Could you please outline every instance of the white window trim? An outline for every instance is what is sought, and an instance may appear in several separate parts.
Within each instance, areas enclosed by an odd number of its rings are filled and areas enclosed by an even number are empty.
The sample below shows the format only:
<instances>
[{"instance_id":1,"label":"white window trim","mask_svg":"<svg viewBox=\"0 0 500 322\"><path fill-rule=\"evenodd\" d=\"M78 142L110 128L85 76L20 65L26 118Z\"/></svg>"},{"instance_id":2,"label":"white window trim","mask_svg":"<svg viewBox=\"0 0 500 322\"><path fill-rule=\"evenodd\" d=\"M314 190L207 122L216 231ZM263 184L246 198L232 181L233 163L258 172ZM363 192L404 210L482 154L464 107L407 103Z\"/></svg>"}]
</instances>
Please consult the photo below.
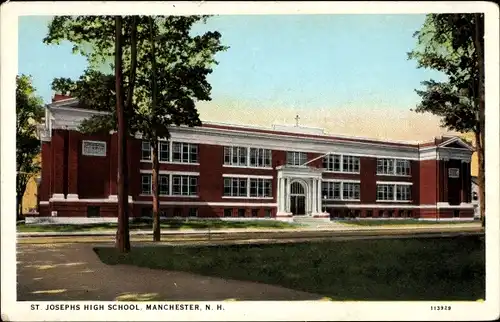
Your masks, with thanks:
<instances>
[{"instance_id":1,"label":"white window trim","mask_svg":"<svg viewBox=\"0 0 500 322\"><path fill-rule=\"evenodd\" d=\"M225 186L223 181L223 185L222 198L229 199L274 199L273 193L272 180L272 176L268 176L246 175L242 175L234 174L236 175L228 174L223 174L223 179L233 179L231 178L240 179L246 179L246 183L247 183L246 187L247 195L245 196L228 196L224 195ZM271 180L270 195L271 196L250 196L250 191L251 185L250 183L251 179ZM263 186L263 191L265 190Z\"/></svg>"},{"instance_id":2,"label":"white window trim","mask_svg":"<svg viewBox=\"0 0 500 322\"><path fill-rule=\"evenodd\" d=\"M361 172L361 157L356 155L341 154L337 154L333 153L326 156L325 157L325 158L329 157L340 156L340 169L339 171L335 170L328 170L328 168L323 168L325 173L333 173L352 174L360 174ZM358 158L359 162L359 169L356 173L356 171L353 172L349 171L344 171L344 166L343 168L344 162L344 156L349 157Z\"/></svg>"},{"instance_id":3,"label":"white window trim","mask_svg":"<svg viewBox=\"0 0 500 322\"><path fill-rule=\"evenodd\" d=\"M285 159L285 163L286 165L297 166L301 166L308 162L308 152L298 151L286 151ZM293 155L293 163L289 163L288 156L291 152ZM300 158L301 155L305 155L305 161ZM298 156L298 160L300 164L296 164L295 162L297 159L297 154Z\"/></svg>"},{"instance_id":4,"label":"white window trim","mask_svg":"<svg viewBox=\"0 0 500 322\"><path fill-rule=\"evenodd\" d=\"M325 182L340 183L340 198L323 198L323 195L321 195L321 200L328 201L349 201L358 202L362 200L360 199L345 199L343 194L344 188L344 183L349 183L360 184L360 197L361 195L361 187L360 180L351 180L345 179L347 180L337 179L323 179L322 182ZM321 185L321 194L323 190Z\"/></svg>"},{"instance_id":5,"label":"white window trim","mask_svg":"<svg viewBox=\"0 0 500 322\"><path fill-rule=\"evenodd\" d=\"M378 157L376 160L377 164L376 165L376 175L379 176L401 177L410 177L412 176L411 165L411 160L407 159L395 158L389 157L391 158L383 157ZM392 160L394 164L393 170L392 173L379 173L378 170L378 161L380 160ZM410 174L398 174L396 173L397 169L396 165L397 161L407 161L409 162L409 166Z\"/></svg>"},{"instance_id":6,"label":"white window trim","mask_svg":"<svg viewBox=\"0 0 500 322\"><path fill-rule=\"evenodd\" d=\"M169 179L168 178L169 188L169 194L159 194L159 197L176 198L199 198L198 194L194 195L173 195L173 176L176 175L193 177L197 177L197 192L199 193L199 173L195 172L180 172L160 171L158 175L168 175ZM138 196L145 197L152 197L152 188L153 182L152 178L150 184L151 194L146 194L142 192L142 178L141 181L141 192ZM152 170L147 170L141 169L140 172L141 175L144 174L152 175Z\"/></svg>"},{"instance_id":7,"label":"white window trim","mask_svg":"<svg viewBox=\"0 0 500 322\"><path fill-rule=\"evenodd\" d=\"M87 140L82 140L82 155L87 156L91 156L106 157L107 153L107 142L105 141ZM85 145L86 143L95 144L100 144L104 146L104 154L89 153L85 153Z\"/></svg>"},{"instance_id":8,"label":"white window trim","mask_svg":"<svg viewBox=\"0 0 500 322\"><path fill-rule=\"evenodd\" d=\"M160 149L160 143L163 143L168 142L169 144L169 160L167 161L161 161L158 155L158 162L161 164L187 165L191 165L200 166L199 145L198 143L184 142L180 141L164 140L159 140L158 143L158 153L159 155ZM173 143L179 143L183 144L196 145L198 146L197 150L198 162L187 162L173 161ZM142 159L142 142L141 144L141 158L140 162L143 163L152 163L152 147L150 142L151 149L150 153L151 157L150 159ZM145 141L148 142L147 140L142 140L143 143Z\"/></svg>"},{"instance_id":9,"label":"white window trim","mask_svg":"<svg viewBox=\"0 0 500 322\"><path fill-rule=\"evenodd\" d=\"M413 202L413 195L410 189L410 195L411 199L407 200L397 200L397 196L396 187L399 186L411 186L414 184L411 182L407 182L381 181L377 181L376 184L376 191L377 197L376 202L380 202L382 203L387 202L392 203L390 202L401 203L409 203ZM378 185L386 185L393 186L393 199L381 200L378 199Z\"/></svg>"}]
</instances>

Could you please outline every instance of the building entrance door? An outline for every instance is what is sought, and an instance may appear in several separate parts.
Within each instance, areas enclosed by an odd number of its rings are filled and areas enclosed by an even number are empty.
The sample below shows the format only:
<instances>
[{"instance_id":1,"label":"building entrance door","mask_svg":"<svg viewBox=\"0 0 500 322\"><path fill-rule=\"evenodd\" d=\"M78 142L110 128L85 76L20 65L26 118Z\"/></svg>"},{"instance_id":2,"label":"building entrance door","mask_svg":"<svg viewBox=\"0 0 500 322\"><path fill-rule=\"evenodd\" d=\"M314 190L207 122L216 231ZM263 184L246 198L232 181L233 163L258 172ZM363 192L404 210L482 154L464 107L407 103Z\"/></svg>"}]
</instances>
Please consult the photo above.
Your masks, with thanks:
<instances>
[{"instance_id":1,"label":"building entrance door","mask_svg":"<svg viewBox=\"0 0 500 322\"><path fill-rule=\"evenodd\" d=\"M306 207L305 203L306 197L304 186L299 182L294 182L291 184L290 195L290 212L294 215L305 215L306 211Z\"/></svg>"}]
</instances>

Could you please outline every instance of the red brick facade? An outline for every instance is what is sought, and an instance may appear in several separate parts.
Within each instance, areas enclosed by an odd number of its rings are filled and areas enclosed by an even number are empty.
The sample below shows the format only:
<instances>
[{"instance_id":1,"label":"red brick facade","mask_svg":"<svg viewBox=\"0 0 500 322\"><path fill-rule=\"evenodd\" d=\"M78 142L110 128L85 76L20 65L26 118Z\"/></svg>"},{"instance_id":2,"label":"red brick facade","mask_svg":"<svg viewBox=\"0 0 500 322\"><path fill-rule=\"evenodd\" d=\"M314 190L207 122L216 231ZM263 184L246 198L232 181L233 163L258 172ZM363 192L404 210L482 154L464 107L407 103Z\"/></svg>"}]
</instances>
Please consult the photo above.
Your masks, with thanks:
<instances>
[{"instance_id":1,"label":"red brick facade","mask_svg":"<svg viewBox=\"0 0 500 322\"><path fill-rule=\"evenodd\" d=\"M319 196L315 210L308 204L309 213L322 212L329 213L331 217L411 218L469 218L473 216L473 208L469 207L471 200L470 151L467 147L452 140L449 146L441 146L447 139L440 139L428 144L418 145L278 132L227 126L203 125L207 132L196 133L197 129L185 129L172 142L187 142L197 147L197 163L160 162L160 173L181 175L187 173L197 178L197 194L188 196L160 196L160 207L163 215L169 217L189 217L194 216L206 218L229 217L278 217L281 199L278 184L281 168L287 164L287 154L291 149L286 146L279 148L280 136L286 141L291 135L297 140L312 140L311 150L306 153L308 162L306 167L319 173L320 181L359 183L359 200L339 198L323 198L317 188L307 187L309 203L314 192ZM77 217L98 216L115 218L117 209L117 134L84 135L73 129L51 128L42 145L42 162L41 181L39 189L40 216ZM277 141L277 147L271 148L271 167L244 167L224 165L224 147L235 145L229 143L232 135L241 136L241 140L246 140L242 132L247 132L251 135L264 135L263 140ZM129 141L128 151L129 161L129 197L132 216L137 217L147 214L151 206L152 196L142 194L142 174L151 170L151 162L141 160L142 140L137 138ZM359 158L359 173L345 173L323 169L324 156L314 144L331 145L331 153L337 153L337 145L351 144L355 150L358 143L374 150L382 156L353 154L354 158ZM261 177L271 181L271 195L266 198L225 196L224 178L232 175L246 178ZM406 153L413 156L409 160L409 175L382 175L377 173L378 159L404 160L396 153ZM393 185L409 186L411 197L407 200L378 200L378 185ZM84 140L105 143L105 156L85 155L82 150ZM449 169L459 169L458 178L449 177ZM436 156L441 149L447 153L444 157ZM227 141L218 142L218 136L225 136ZM339 155L349 156L349 153L339 151ZM259 147L259 141L255 141L252 146ZM205 135L211 140L205 140L199 135ZM460 151L455 159L453 151Z\"/></svg>"}]
</instances>

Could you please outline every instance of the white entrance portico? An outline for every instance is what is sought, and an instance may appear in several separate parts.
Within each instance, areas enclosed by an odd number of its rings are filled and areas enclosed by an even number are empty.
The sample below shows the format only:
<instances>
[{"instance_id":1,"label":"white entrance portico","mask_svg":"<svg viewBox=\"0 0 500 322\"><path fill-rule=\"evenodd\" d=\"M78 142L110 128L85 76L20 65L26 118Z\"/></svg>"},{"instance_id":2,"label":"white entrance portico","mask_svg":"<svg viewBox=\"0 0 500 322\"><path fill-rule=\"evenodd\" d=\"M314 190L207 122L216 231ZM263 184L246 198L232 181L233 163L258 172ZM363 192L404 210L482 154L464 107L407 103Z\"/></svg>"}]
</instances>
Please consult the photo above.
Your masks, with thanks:
<instances>
[{"instance_id":1,"label":"white entrance portico","mask_svg":"<svg viewBox=\"0 0 500 322\"><path fill-rule=\"evenodd\" d=\"M277 167L278 172L277 176L278 180L277 188L278 210L277 217L304 216L324 217L328 215L322 212L321 184L322 176L322 169L306 166L300 166L285 165Z\"/></svg>"}]
</instances>

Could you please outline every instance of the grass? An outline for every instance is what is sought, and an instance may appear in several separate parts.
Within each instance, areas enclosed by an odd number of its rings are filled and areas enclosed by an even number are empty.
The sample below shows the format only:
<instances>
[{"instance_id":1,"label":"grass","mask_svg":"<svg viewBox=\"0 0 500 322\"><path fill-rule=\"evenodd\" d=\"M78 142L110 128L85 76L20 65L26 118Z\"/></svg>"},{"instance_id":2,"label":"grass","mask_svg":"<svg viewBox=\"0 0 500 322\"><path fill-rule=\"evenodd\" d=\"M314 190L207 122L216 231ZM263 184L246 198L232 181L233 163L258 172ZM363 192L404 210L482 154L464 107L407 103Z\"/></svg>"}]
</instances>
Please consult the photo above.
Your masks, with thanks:
<instances>
[{"instance_id":1,"label":"grass","mask_svg":"<svg viewBox=\"0 0 500 322\"><path fill-rule=\"evenodd\" d=\"M344 220L338 221L345 224L363 226L370 226L393 225L433 225L454 224L458 224L478 222L473 220L467 221L437 221L425 220L403 219L394 220L386 219L368 219L370 220L362 219L353 219L349 220Z\"/></svg>"},{"instance_id":2,"label":"grass","mask_svg":"<svg viewBox=\"0 0 500 322\"><path fill-rule=\"evenodd\" d=\"M288 223L272 220L238 221L206 220L194 220L190 221L174 220L170 220L161 222L161 229L208 229L247 228L274 228L278 229L287 228L296 228L297 224ZM94 231L117 230L117 223L100 223L98 224L63 224L45 225L17 224L17 232L75 232ZM152 230L152 222L130 222L130 230Z\"/></svg>"},{"instance_id":3,"label":"grass","mask_svg":"<svg viewBox=\"0 0 500 322\"><path fill-rule=\"evenodd\" d=\"M103 262L109 265L122 264L166 270L183 271L229 279L245 280L283 286L289 288L313 293L328 297L334 300L369 300L373 301L382 300L392 301L403 300L476 300L485 297L485 263L484 238L474 237L459 237L455 238L367 240L334 241L287 244L213 246L164 246L133 248L130 254L118 254L114 248L95 248L95 252Z\"/></svg>"}]
</instances>

